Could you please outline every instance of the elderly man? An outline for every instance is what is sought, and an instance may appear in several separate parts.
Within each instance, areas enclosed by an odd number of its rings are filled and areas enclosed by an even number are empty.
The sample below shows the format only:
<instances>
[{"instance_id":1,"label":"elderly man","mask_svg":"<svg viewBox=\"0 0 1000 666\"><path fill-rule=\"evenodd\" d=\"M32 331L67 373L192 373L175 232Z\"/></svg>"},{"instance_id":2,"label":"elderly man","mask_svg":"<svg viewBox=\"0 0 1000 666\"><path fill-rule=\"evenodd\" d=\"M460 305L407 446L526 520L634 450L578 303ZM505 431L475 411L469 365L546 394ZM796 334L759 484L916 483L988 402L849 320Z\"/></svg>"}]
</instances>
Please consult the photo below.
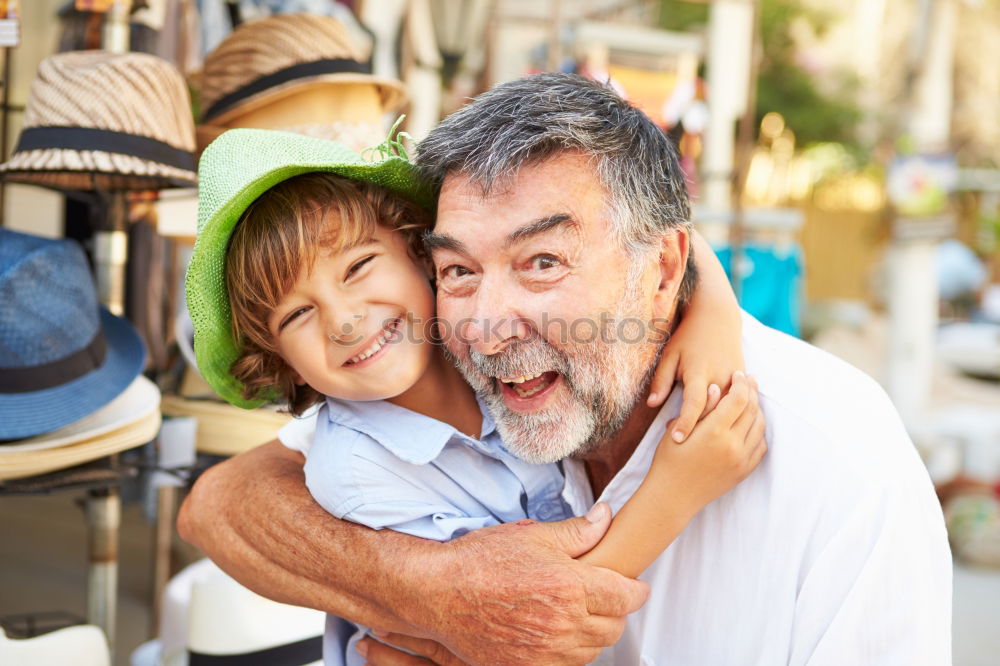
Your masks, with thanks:
<instances>
[{"instance_id":1,"label":"elderly man","mask_svg":"<svg viewBox=\"0 0 1000 666\"><path fill-rule=\"evenodd\" d=\"M550 525L511 525L481 530L442 545L340 523L317 508L302 486L302 457L273 443L219 466L198 482L181 515L181 530L238 579L261 593L397 632L390 640L447 663L455 656L477 663L585 663L599 656L604 664L944 664L950 661L950 557L939 507L925 471L886 396L871 379L818 350L745 318L743 328L747 368L757 376L768 427L769 455L747 480L704 510L642 576L644 585L572 560L601 537L608 518L599 508L583 518ZM453 328L446 342L461 371L486 402L509 450L529 461L562 461L568 503L582 516L598 498L617 510L638 486L669 420L679 411L679 390L657 411L639 400L659 348L651 339L573 335L574 322L675 320L690 289L687 198L683 178L667 139L645 116L602 86L568 75L546 74L503 84L446 119L421 145L419 163L440 192L437 224L427 240L437 271L439 316ZM412 658L366 641L372 663L411 663ZM308 424L298 423L281 435L288 445L308 437ZM510 380L543 371L528 388Z\"/></svg>"}]
</instances>

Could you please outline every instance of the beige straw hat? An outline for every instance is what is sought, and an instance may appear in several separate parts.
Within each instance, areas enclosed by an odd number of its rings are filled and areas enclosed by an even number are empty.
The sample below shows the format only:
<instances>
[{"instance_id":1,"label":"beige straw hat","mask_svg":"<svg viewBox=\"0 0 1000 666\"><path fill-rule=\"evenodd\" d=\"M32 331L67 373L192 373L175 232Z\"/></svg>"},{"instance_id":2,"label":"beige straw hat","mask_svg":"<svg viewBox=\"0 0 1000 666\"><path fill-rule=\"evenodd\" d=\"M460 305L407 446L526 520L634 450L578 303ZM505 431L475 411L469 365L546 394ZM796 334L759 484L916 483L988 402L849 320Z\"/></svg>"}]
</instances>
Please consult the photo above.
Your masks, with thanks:
<instances>
[{"instance_id":1,"label":"beige straw hat","mask_svg":"<svg viewBox=\"0 0 1000 666\"><path fill-rule=\"evenodd\" d=\"M52 55L41 62L31 88L23 128L11 159L0 166L0 178L59 189L80 190L160 189L167 187L192 185L196 182L194 152L195 140L190 100L185 82L171 63L152 55L137 53L115 54L103 51L79 51Z\"/></svg>"},{"instance_id":2,"label":"beige straw hat","mask_svg":"<svg viewBox=\"0 0 1000 666\"><path fill-rule=\"evenodd\" d=\"M407 99L400 81L373 76L367 53L352 41L343 25L334 18L304 14L283 14L244 24L238 27L206 58L201 76L201 122L210 125L226 125L232 117L244 114L316 84L368 83L377 86L381 99L383 112L398 111Z\"/></svg>"}]
</instances>

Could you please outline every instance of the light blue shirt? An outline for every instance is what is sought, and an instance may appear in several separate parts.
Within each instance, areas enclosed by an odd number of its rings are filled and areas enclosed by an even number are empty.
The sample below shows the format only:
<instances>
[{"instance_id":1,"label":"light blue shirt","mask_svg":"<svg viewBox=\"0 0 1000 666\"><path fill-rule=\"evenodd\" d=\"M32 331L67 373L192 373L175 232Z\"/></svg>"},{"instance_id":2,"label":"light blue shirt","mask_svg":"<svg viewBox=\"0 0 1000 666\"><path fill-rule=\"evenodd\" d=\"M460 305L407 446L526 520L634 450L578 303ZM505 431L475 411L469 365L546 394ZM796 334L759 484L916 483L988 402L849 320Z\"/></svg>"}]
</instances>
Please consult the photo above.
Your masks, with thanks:
<instances>
[{"instance_id":1,"label":"light blue shirt","mask_svg":"<svg viewBox=\"0 0 1000 666\"><path fill-rule=\"evenodd\" d=\"M556 521L573 516L563 497L564 479L558 464L532 465L515 457L505 450L488 411L480 404L483 419L480 439L471 438L446 424L385 401L349 402L329 398L319 412L314 442L308 451L305 467L306 483L315 500L331 514L375 529L388 528L422 538L447 541L474 529L528 518L541 521ZM365 628L329 615L324 646L325 666L353 666L365 663L353 647L365 634Z\"/></svg>"}]
</instances>

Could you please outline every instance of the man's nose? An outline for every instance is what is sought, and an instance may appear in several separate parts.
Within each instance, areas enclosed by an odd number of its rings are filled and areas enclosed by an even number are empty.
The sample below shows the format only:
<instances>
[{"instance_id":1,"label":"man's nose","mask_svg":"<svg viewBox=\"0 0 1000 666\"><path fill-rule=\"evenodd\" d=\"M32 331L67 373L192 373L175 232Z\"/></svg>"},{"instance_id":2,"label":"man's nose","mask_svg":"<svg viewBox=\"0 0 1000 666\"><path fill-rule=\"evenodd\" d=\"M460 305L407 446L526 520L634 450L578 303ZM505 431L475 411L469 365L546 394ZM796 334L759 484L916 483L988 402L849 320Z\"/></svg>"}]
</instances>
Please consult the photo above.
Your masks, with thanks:
<instances>
[{"instance_id":1,"label":"man's nose","mask_svg":"<svg viewBox=\"0 0 1000 666\"><path fill-rule=\"evenodd\" d=\"M464 323L464 327L458 332L463 336L463 340L475 351L487 355L497 353L514 341L525 339L531 335L530 325L513 306L513 299L509 289L495 281L484 280L479 286L474 297L474 307L471 315Z\"/></svg>"}]
</instances>

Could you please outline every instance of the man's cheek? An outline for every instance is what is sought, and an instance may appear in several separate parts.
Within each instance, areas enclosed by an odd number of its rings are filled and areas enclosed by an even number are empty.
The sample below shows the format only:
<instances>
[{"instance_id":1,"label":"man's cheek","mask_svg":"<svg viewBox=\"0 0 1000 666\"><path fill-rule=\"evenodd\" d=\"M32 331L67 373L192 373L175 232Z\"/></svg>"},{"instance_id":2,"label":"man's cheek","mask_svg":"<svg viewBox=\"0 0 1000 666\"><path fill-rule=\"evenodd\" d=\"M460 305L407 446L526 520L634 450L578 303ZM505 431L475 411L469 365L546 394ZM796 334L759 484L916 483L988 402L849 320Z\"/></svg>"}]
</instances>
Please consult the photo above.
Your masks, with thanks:
<instances>
[{"instance_id":1,"label":"man's cheek","mask_svg":"<svg viewBox=\"0 0 1000 666\"><path fill-rule=\"evenodd\" d=\"M437 327L439 331L441 341L447 346L450 351L457 351L460 344L469 345L469 333L468 328L471 320L466 312L461 308L459 299L451 298L439 291L437 295Z\"/></svg>"},{"instance_id":2,"label":"man's cheek","mask_svg":"<svg viewBox=\"0 0 1000 666\"><path fill-rule=\"evenodd\" d=\"M445 346L450 354L459 361L463 361L468 362L470 345L455 334L443 340Z\"/></svg>"}]
</instances>

